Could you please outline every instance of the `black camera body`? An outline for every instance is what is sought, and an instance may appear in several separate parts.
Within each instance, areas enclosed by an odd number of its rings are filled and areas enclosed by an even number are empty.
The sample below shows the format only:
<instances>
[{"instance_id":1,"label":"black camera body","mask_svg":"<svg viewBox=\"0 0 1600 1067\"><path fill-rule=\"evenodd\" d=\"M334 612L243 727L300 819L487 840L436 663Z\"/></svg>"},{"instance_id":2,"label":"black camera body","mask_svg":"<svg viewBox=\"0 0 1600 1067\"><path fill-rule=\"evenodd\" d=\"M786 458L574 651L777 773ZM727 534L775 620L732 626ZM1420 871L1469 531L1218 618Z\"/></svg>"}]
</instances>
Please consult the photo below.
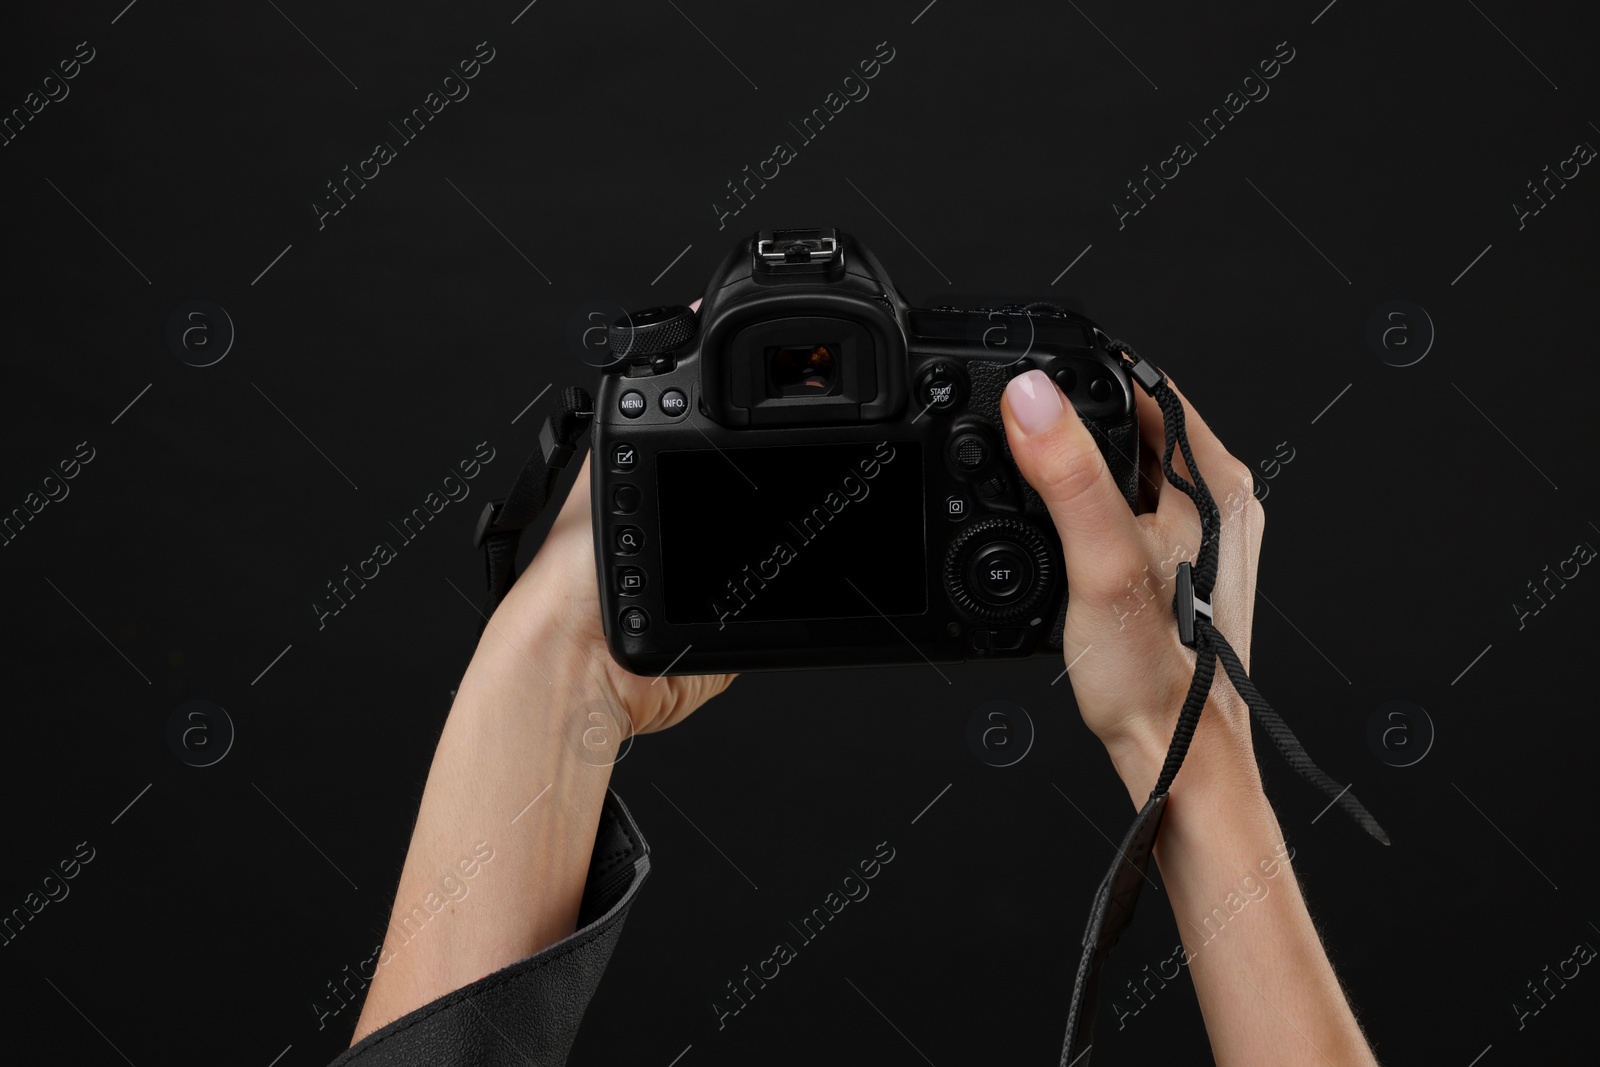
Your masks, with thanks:
<instances>
[{"instance_id":1,"label":"black camera body","mask_svg":"<svg viewBox=\"0 0 1600 1067\"><path fill-rule=\"evenodd\" d=\"M602 615L609 649L620 664L641 676L949 662L1060 651L1067 590L1058 536L1042 501L1012 463L998 408L1009 379L1035 367L1055 378L1093 432L1130 508L1136 500L1139 439L1131 381L1103 331L1083 316L1048 305L915 309L902 300L876 258L853 238L830 229L764 231L736 247L718 268L699 308L654 308L618 319L610 328L611 356L595 401L591 468L594 536Z\"/></svg>"}]
</instances>

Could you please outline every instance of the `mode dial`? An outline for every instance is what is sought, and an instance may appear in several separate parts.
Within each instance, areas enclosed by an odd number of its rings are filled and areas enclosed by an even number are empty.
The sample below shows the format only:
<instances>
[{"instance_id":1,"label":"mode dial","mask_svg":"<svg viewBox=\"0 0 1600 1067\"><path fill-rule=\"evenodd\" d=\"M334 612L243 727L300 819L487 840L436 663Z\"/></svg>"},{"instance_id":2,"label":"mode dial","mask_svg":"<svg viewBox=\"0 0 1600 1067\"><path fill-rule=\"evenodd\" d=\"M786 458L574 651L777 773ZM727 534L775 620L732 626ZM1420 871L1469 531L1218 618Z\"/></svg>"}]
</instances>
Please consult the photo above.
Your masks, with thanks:
<instances>
[{"instance_id":1,"label":"mode dial","mask_svg":"<svg viewBox=\"0 0 1600 1067\"><path fill-rule=\"evenodd\" d=\"M653 307L622 316L613 322L608 330L609 344L613 356L618 359L645 357L669 351L680 346L692 338L696 331L695 313L686 306L673 305Z\"/></svg>"}]
</instances>

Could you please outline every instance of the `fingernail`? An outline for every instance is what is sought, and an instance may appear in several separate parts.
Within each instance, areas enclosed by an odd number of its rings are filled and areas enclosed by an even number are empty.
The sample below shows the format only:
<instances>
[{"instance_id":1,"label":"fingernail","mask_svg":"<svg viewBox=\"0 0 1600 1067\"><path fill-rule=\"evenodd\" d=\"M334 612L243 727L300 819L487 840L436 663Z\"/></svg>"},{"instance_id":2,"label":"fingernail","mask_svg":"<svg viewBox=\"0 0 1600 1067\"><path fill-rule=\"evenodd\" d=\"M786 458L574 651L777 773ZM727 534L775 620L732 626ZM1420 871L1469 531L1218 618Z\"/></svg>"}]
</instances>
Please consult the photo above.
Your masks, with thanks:
<instances>
[{"instance_id":1,"label":"fingernail","mask_svg":"<svg viewBox=\"0 0 1600 1067\"><path fill-rule=\"evenodd\" d=\"M1044 372L1034 369L1014 378L1008 384L1005 391L1014 417L1025 433L1032 435L1048 430L1059 421L1065 409L1060 392Z\"/></svg>"}]
</instances>

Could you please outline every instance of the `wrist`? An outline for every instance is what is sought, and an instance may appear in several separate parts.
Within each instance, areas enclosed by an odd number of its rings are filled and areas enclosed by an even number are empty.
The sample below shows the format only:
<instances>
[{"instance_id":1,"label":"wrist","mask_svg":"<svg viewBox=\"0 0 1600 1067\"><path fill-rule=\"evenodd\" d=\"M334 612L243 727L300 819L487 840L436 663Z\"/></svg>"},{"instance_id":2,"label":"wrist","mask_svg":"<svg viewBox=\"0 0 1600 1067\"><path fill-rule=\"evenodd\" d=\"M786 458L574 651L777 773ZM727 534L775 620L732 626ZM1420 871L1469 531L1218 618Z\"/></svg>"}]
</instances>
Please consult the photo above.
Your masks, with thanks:
<instances>
[{"instance_id":1,"label":"wrist","mask_svg":"<svg viewBox=\"0 0 1600 1067\"><path fill-rule=\"evenodd\" d=\"M1173 794L1216 793L1235 798L1259 794L1262 788L1249 730L1248 712L1239 701L1229 701L1213 692L1203 708L1180 771L1170 787ZM1158 781L1172 738L1173 724L1105 739L1107 751L1135 806L1141 808Z\"/></svg>"},{"instance_id":2,"label":"wrist","mask_svg":"<svg viewBox=\"0 0 1600 1067\"><path fill-rule=\"evenodd\" d=\"M621 745L630 731L627 717L617 701L604 666L586 642L576 639L558 603L517 601L515 588L490 619L462 680L445 732L494 763L514 762L522 767L526 781L552 785L552 800L572 808L597 813Z\"/></svg>"},{"instance_id":3,"label":"wrist","mask_svg":"<svg viewBox=\"0 0 1600 1067\"><path fill-rule=\"evenodd\" d=\"M576 928L616 745L584 745L605 738L605 722L584 720L590 709L612 707L595 681L594 659L563 623L562 613L526 595L514 608L509 596L490 622L464 675L440 737L421 802L380 963L354 1036L358 1039L403 1013L559 941ZM406 918L418 903L436 899L443 886L451 904L428 923L428 937L416 937ZM458 859L470 852L483 865L478 873L456 877Z\"/></svg>"},{"instance_id":4,"label":"wrist","mask_svg":"<svg viewBox=\"0 0 1600 1067\"><path fill-rule=\"evenodd\" d=\"M585 562L564 543L547 541L516 580L487 621L473 659L513 652L543 681L553 681L557 672L587 668L591 653L589 636L597 621L593 590L585 582L569 580L573 570L594 568L592 561Z\"/></svg>"}]
</instances>

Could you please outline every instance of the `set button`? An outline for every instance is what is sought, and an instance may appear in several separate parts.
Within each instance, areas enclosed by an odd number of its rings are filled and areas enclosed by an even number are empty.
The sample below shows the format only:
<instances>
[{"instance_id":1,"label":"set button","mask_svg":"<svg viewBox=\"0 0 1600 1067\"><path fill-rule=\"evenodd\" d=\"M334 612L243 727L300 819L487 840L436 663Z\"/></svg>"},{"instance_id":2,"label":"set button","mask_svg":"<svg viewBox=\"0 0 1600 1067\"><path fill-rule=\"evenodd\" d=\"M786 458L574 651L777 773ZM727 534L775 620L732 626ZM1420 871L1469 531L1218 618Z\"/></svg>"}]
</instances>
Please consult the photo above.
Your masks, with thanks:
<instances>
[{"instance_id":1,"label":"set button","mask_svg":"<svg viewBox=\"0 0 1600 1067\"><path fill-rule=\"evenodd\" d=\"M980 548L968 563L966 576L969 588L983 602L996 607L1004 606L1015 600L1031 586L1033 577L1033 565L1027 553L1018 546L1008 542L995 542Z\"/></svg>"}]
</instances>

